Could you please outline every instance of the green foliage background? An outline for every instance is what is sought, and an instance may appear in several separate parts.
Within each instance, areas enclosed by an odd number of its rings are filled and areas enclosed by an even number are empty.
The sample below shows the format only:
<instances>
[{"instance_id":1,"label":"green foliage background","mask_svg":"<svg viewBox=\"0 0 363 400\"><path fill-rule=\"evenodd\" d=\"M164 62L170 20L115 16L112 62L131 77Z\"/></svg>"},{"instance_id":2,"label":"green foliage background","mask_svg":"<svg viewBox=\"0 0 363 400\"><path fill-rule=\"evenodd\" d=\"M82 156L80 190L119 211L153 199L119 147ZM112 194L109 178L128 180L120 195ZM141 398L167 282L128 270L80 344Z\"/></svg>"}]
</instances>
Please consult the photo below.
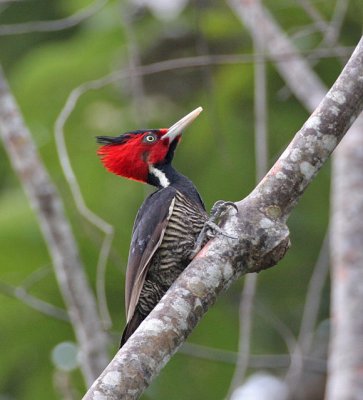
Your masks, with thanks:
<instances>
[{"instance_id":1,"label":"green foliage background","mask_svg":"<svg viewBox=\"0 0 363 400\"><path fill-rule=\"evenodd\" d=\"M133 219L147 191L141 184L121 179L105 172L97 157L94 135L113 134L144 127L166 127L197 106L202 105L204 112L185 135L175 158L176 167L195 182L208 208L218 199L238 200L246 196L255 184L253 97L253 63L170 70L143 77L145 95L140 103L135 100L129 78L82 96L65 127L66 139L71 160L88 207L115 226L116 234L106 276L108 301L114 324L111 333L114 338L109 357L115 352L124 322L123 280ZM189 4L177 18L169 21L158 19L146 9L134 10L127 2L110 1L101 11L77 27L57 32L32 33L0 37L0 59L12 89L43 160L63 197L91 283L95 286L95 270L102 235L79 215L60 167L55 145L54 124L71 90L86 81L98 78L116 69L128 69L131 42L123 21L129 15L142 64L148 64L172 58L210 54L232 54L253 53L250 36L225 3L206 1ZM52 349L60 342L76 340L69 324L45 316L19 301L0 292L0 337L1 351L0 374L0 399L42 399L61 398L54 385L55 369L50 357ZM289 327L294 335L298 333L307 286L328 224L329 214L329 165L322 170L306 193L289 222L293 247L278 266L262 273L258 285L258 304ZM51 266L51 262L35 217L12 169L5 151L0 147L0 282L15 286L21 285L39 269L42 276L30 286L29 293L60 307L64 307ZM144 399L222 399L226 392L233 372L233 365L194 357L181 351L172 360L144 395ZM283 96L285 86L272 65L267 65L269 120L269 166L275 160L307 117L307 113L291 95ZM190 337L189 342L232 351L236 351L238 340L238 303L243 282L239 281L217 303ZM63 18L86 6L87 0L35 0L0 6L0 24ZM269 321L261 313L255 312L252 348L254 354L287 353L286 345ZM277 20L290 35L299 32L312 22L292 0L264 1ZM363 4L359 0L350 2L340 38L341 45L354 46L360 37ZM315 68L326 84L331 86L341 68L339 61L333 58L319 60ZM296 35L295 44L305 52L320 44L321 34ZM316 0L314 4L328 21L333 16L334 1ZM77 369L66 376L80 396L84 389L81 373ZM329 316L329 291L327 286L320 311L321 321Z\"/></svg>"}]
</instances>

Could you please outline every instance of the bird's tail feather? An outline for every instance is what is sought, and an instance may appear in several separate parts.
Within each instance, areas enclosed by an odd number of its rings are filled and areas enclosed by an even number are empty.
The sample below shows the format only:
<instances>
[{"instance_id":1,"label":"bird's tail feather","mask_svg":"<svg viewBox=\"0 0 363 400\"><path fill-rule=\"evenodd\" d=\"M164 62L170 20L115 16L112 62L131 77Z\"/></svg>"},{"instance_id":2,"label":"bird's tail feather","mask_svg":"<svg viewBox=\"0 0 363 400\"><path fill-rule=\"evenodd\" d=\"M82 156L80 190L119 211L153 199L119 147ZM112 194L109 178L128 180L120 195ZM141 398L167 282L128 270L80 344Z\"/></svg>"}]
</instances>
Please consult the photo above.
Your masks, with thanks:
<instances>
[{"instance_id":1,"label":"bird's tail feather","mask_svg":"<svg viewBox=\"0 0 363 400\"><path fill-rule=\"evenodd\" d=\"M145 317L143 316L136 310L133 316L127 324L123 332L120 345L120 348L124 345L129 338L135 331L144 319Z\"/></svg>"}]
</instances>

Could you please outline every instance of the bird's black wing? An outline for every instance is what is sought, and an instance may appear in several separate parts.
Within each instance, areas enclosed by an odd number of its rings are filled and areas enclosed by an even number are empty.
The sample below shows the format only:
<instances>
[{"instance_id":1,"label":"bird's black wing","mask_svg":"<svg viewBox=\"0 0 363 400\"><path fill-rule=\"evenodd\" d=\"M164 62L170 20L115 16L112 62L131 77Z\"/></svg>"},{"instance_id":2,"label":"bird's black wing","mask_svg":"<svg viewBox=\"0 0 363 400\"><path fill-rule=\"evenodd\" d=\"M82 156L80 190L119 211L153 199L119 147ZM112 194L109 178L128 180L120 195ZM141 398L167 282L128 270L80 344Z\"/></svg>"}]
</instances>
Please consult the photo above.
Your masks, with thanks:
<instances>
[{"instance_id":1,"label":"bird's black wing","mask_svg":"<svg viewBox=\"0 0 363 400\"><path fill-rule=\"evenodd\" d=\"M126 275L125 296L125 301L127 320L128 323L133 315L138 302L141 290L144 284L150 260L160 245L164 235L166 227L172 213L174 205L176 193L176 189L170 186L152 193L145 201L139 210L135 220L130 248Z\"/></svg>"}]
</instances>

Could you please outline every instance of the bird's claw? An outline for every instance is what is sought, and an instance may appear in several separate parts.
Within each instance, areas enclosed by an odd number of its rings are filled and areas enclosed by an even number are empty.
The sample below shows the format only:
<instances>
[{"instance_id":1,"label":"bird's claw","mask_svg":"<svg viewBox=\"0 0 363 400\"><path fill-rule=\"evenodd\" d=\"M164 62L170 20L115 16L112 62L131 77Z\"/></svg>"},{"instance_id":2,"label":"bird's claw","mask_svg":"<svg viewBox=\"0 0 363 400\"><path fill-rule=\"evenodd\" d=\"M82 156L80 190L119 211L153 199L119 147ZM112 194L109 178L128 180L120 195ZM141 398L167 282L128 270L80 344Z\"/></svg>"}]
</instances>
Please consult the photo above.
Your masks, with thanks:
<instances>
[{"instance_id":1,"label":"bird's claw","mask_svg":"<svg viewBox=\"0 0 363 400\"><path fill-rule=\"evenodd\" d=\"M217 221L219 221L223 215L227 212L230 207L233 207L238 213L238 208L234 202L228 201L218 200L213 206L210 213L210 217L205 223L196 241L195 246L192 252L192 259L199 252L204 245L206 241L206 239L210 239L214 237L219 234L231 239L237 240L239 238L225 232L223 229L218 226Z\"/></svg>"},{"instance_id":2,"label":"bird's claw","mask_svg":"<svg viewBox=\"0 0 363 400\"><path fill-rule=\"evenodd\" d=\"M230 207L233 207L238 213L238 208L236 204L234 202L230 201L218 200L212 207L210 214L210 218L209 220L214 222L218 220L227 212Z\"/></svg>"}]
</instances>

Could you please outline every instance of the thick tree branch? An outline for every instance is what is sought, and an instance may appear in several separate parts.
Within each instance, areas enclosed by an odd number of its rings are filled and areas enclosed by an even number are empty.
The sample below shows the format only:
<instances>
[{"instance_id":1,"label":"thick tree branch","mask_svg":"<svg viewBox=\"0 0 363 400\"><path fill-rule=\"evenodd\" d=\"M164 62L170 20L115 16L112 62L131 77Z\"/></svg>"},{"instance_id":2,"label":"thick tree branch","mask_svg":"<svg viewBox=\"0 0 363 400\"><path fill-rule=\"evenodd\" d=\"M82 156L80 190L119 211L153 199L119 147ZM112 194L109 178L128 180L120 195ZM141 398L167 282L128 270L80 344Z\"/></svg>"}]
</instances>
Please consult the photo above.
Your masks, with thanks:
<instances>
[{"instance_id":1,"label":"thick tree branch","mask_svg":"<svg viewBox=\"0 0 363 400\"><path fill-rule=\"evenodd\" d=\"M40 159L31 137L30 133L24 124L16 103L8 88L5 78L0 68L0 133L11 162L28 196L30 202L38 218L40 226L52 260L59 286L81 350L81 368L86 381L89 385L97 377L107 363L106 336L101 328L96 308L95 299L87 281L70 226L65 215L63 205L59 195Z\"/></svg>"},{"instance_id":2,"label":"thick tree branch","mask_svg":"<svg viewBox=\"0 0 363 400\"><path fill-rule=\"evenodd\" d=\"M144 322L118 353L84 397L86 399L94 399L102 397L109 399L133 399L138 397L178 348L207 310L215 301L219 293L228 288L232 282L243 274L260 271L276 264L284 255L289 244L289 233L285 222L302 194L363 108L363 40L361 40L348 63L334 85L273 167L252 193L245 199L237 203L238 213L231 211L224 224L224 229L240 239L235 240L219 236L208 243L178 279Z\"/></svg>"}]
</instances>

